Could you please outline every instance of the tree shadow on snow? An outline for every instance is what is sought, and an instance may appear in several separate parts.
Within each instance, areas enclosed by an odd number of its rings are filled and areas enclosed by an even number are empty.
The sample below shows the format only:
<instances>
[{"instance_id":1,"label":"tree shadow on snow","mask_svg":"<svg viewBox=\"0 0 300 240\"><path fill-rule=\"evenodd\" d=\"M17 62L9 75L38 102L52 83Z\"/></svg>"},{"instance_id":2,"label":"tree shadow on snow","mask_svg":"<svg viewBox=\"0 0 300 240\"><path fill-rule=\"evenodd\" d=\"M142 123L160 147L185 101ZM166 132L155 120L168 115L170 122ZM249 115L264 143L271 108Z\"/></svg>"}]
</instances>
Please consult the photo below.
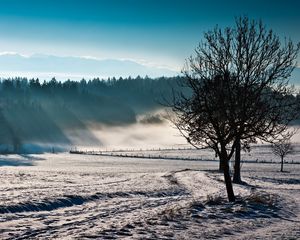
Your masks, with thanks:
<instances>
[{"instance_id":1,"label":"tree shadow on snow","mask_svg":"<svg viewBox=\"0 0 300 240\"><path fill-rule=\"evenodd\" d=\"M199 208L199 204L192 204L190 210L195 218L212 219L224 219L228 220L234 218L246 219L269 218L288 218L292 213L288 209L284 209L283 202L277 195L266 193L268 192L257 191L253 191L250 195L243 197L238 196L236 202L232 203L227 202L227 199L219 196L209 197L207 201L203 205L202 203L202 208Z\"/></svg>"}]
</instances>

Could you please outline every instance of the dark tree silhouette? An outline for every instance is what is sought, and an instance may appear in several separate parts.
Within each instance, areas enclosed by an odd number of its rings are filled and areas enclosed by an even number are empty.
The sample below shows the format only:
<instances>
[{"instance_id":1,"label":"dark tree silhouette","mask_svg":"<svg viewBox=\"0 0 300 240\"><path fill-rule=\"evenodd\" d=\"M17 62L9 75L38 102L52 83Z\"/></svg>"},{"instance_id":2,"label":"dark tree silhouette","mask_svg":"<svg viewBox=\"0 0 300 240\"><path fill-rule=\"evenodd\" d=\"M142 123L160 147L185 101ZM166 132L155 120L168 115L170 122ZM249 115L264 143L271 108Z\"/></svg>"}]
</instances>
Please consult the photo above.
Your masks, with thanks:
<instances>
[{"instance_id":1,"label":"dark tree silhouette","mask_svg":"<svg viewBox=\"0 0 300 240\"><path fill-rule=\"evenodd\" d=\"M211 78L192 78L188 75L184 86L191 88L193 92L191 96L178 95L173 99L172 108L175 113L175 117L170 119L171 120L190 144L198 148L210 148L214 150L219 158L223 168L226 187L229 201L235 201L229 169L229 161L234 152L236 132L236 118L233 111L234 107L233 103L238 101L238 91L233 89L239 87L236 84L236 78L231 77L229 73L223 75L219 75L212 72Z\"/></svg>"},{"instance_id":2,"label":"dark tree silhouette","mask_svg":"<svg viewBox=\"0 0 300 240\"><path fill-rule=\"evenodd\" d=\"M283 172L284 158L288 155L292 153L294 149L293 150L293 146L290 140L290 138L280 139L279 141L272 144L272 150L274 154L275 155L279 157L280 157L281 161L281 170L279 171Z\"/></svg>"},{"instance_id":3,"label":"dark tree silhouette","mask_svg":"<svg viewBox=\"0 0 300 240\"><path fill-rule=\"evenodd\" d=\"M265 26L261 22L251 21L247 18L239 18L236 22L236 28L232 29L233 35L233 40L232 48L236 50L235 55L233 55L232 60L234 67L230 69L231 73L238 77L245 88L240 99L242 102L241 106L245 111L241 111L241 121L248 125L251 123L256 125L254 134L244 134L244 136L237 136L236 141L236 149L233 182L241 184L240 163L241 140L244 140L244 145L247 147L250 142L257 140L254 138L261 138L266 141L272 141L281 135L288 134L286 130L289 123L299 117L299 102L290 96L296 92L288 83L288 79L296 64L295 60L299 51L300 43L295 47L291 41L286 41L282 45L279 38L271 30L267 30ZM257 104L256 109L254 106L254 113L251 109L251 104ZM262 123L260 128L256 123ZM265 123L271 123L270 126Z\"/></svg>"},{"instance_id":4,"label":"dark tree silhouette","mask_svg":"<svg viewBox=\"0 0 300 240\"><path fill-rule=\"evenodd\" d=\"M266 141L272 141L286 132L289 123L296 118L299 111L293 88L288 85L288 78L294 68L296 58L300 48L300 43L296 46L289 40L282 46L278 37L271 31L267 31L261 22L251 21L246 17L237 19L234 28L227 28L223 30L217 27L213 30L205 33L204 39L195 50L195 55L189 58L183 71L185 78L181 85L191 90L192 94L174 93L173 101L170 105L176 115L172 121L189 143L199 148L208 147L214 149L220 160L220 166L223 172L229 201L235 201L229 169L229 160L237 148L235 171L235 179L240 180L240 149L247 147L258 139Z\"/></svg>"}]
</instances>

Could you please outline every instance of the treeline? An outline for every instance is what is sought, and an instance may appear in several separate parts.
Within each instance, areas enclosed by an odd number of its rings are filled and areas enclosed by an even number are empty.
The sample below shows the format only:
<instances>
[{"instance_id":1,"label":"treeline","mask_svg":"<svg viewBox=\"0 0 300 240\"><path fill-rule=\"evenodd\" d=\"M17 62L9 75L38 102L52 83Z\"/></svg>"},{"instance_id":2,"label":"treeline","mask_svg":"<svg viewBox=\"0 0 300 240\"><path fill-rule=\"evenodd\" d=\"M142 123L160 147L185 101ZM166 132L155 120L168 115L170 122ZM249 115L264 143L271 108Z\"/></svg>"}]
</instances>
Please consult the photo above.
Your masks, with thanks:
<instances>
[{"instance_id":1,"label":"treeline","mask_svg":"<svg viewBox=\"0 0 300 240\"><path fill-rule=\"evenodd\" d=\"M54 78L51 80L42 82L38 79L17 78L9 79L4 79L0 81L0 85L1 99L11 100L11 96L17 101L29 99L33 100L42 98L55 96L55 97L75 95L84 96L88 95L113 98L117 100L121 100L131 104L141 109L157 106L163 96L168 99L172 93L171 88L178 88L177 82L182 81L183 77L175 77L167 78L163 77L155 79L152 79L148 77L143 78L139 76L135 78L117 78L100 79L98 78L90 80L73 81L69 80L63 82L58 81Z\"/></svg>"},{"instance_id":2,"label":"treeline","mask_svg":"<svg viewBox=\"0 0 300 240\"><path fill-rule=\"evenodd\" d=\"M163 78L165 77L154 79L137 77L135 78L104 79L82 80L79 82L70 80L63 82L58 81L54 78L50 81L44 81L42 82L38 79L17 78L9 79L4 79L0 81L0 143L2 147L2 151L20 151L24 143L65 143L72 144L74 140L97 143L98 141L89 130L88 126L99 123L113 125L117 125L135 123L137 114L145 113L161 107L160 103L172 96L172 90L179 87L177 83L183 80L181 77Z\"/></svg>"}]
</instances>

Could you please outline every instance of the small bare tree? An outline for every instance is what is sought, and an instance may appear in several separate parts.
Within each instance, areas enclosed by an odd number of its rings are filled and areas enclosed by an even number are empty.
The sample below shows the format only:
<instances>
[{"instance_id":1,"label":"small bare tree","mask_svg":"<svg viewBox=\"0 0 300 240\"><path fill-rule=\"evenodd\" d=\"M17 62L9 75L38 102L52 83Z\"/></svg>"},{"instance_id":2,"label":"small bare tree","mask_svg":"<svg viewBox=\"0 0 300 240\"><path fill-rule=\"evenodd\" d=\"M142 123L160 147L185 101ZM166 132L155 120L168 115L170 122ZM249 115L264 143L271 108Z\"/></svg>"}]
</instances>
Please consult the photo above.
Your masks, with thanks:
<instances>
[{"instance_id":1,"label":"small bare tree","mask_svg":"<svg viewBox=\"0 0 300 240\"><path fill-rule=\"evenodd\" d=\"M294 150L293 146L289 138L284 138L286 139L282 139L277 142L272 144L272 150L274 154L275 155L281 158L281 170L279 171L283 172L283 169L284 159L287 155L291 154Z\"/></svg>"}]
</instances>

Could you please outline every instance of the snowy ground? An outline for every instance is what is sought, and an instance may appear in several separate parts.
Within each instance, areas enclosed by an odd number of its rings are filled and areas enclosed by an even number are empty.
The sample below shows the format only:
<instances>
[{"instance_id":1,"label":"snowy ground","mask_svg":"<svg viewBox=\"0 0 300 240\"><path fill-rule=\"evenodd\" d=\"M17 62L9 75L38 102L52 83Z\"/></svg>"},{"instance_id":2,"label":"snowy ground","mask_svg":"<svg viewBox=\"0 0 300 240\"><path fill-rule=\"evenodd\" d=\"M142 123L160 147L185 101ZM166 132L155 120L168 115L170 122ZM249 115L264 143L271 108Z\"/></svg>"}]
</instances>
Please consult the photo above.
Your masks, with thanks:
<instances>
[{"instance_id":1,"label":"snowy ground","mask_svg":"<svg viewBox=\"0 0 300 240\"><path fill-rule=\"evenodd\" d=\"M105 239L216 239L300 239L300 164L286 164L284 173L279 172L280 164L244 163L242 167L243 180L249 184L243 186L233 185L239 200L234 204L225 203L225 189L222 176L216 170L218 165L217 161L189 161L154 159L145 159L63 154L57 154L0 156L0 192L0 239L88 239L92 238ZM259 151L251 157L261 158ZM299 160L299 155L294 155L294 160Z\"/></svg>"}]
</instances>

